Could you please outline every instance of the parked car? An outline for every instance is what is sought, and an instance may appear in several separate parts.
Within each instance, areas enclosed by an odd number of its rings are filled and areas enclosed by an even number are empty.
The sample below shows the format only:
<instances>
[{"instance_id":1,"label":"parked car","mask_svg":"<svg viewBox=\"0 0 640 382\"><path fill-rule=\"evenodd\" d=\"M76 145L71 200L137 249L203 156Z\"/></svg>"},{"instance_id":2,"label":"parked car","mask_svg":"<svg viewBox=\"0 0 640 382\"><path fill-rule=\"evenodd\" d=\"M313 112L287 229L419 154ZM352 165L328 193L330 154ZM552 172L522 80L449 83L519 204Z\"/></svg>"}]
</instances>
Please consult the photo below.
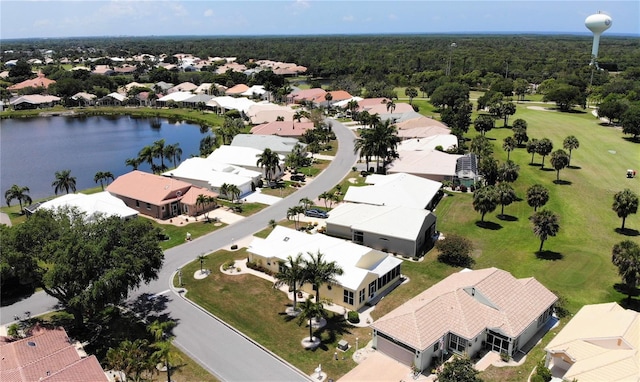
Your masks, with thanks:
<instances>
[{"instance_id":1,"label":"parked car","mask_svg":"<svg viewBox=\"0 0 640 382\"><path fill-rule=\"evenodd\" d=\"M327 212L321 210L315 209L309 209L305 211L305 215L309 217L313 217L325 219L329 217L328 216Z\"/></svg>"},{"instance_id":2,"label":"parked car","mask_svg":"<svg viewBox=\"0 0 640 382\"><path fill-rule=\"evenodd\" d=\"M303 174L292 174L290 178L293 181L305 182L306 178L307 177Z\"/></svg>"}]
</instances>

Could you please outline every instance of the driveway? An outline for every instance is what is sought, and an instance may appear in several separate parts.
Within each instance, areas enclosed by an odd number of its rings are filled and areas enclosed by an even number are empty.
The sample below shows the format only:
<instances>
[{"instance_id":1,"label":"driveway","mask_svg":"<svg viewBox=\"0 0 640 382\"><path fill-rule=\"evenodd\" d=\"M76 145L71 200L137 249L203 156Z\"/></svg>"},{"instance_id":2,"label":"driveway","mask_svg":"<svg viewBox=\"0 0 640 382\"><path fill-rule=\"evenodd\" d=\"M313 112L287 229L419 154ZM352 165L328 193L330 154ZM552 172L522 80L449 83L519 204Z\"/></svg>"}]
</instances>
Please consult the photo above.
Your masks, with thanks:
<instances>
[{"instance_id":1,"label":"driveway","mask_svg":"<svg viewBox=\"0 0 640 382\"><path fill-rule=\"evenodd\" d=\"M338 382L357 382L368 381L372 382L403 381L412 381L413 377L409 366L401 363L379 352L372 349L367 349L368 356L357 366L338 380ZM428 376L420 375L417 381L433 381Z\"/></svg>"}]
</instances>

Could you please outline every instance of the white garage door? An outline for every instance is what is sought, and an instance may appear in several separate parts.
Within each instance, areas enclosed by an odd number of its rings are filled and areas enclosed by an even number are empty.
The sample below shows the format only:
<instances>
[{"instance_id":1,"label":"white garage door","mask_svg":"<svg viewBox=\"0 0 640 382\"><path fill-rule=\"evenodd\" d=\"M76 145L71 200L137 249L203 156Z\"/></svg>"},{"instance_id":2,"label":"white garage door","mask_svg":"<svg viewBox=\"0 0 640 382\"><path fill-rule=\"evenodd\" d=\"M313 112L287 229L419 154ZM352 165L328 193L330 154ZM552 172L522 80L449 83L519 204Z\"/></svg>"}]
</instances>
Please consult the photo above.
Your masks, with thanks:
<instances>
[{"instance_id":1,"label":"white garage door","mask_svg":"<svg viewBox=\"0 0 640 382\"><path fill-rule=\"evenodd\" d=\"M413 365L415 354L415 352L409 350L400 344L393 341L393 340L380 336L380 333L378 333L377 342L377 350L395 359L400 362L409 366Z\"/></svg>"}]
</instances>

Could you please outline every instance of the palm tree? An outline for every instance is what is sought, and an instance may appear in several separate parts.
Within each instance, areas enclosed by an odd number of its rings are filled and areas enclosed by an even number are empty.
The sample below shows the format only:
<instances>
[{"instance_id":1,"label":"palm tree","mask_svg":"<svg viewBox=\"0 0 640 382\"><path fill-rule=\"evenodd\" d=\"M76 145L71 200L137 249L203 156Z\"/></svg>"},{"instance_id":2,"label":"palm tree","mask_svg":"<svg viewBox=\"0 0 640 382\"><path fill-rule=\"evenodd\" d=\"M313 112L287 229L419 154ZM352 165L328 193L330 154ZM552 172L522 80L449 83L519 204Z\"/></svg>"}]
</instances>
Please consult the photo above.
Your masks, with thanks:
<instances>
[{"instance_id":1,"label":"palm tree","mask_svg":"<svg viewBox=\"0 0 640 382\"><path fill-rule=\"evenodd\" d=\"M325 284L334 285L338 283L336 277L343 274L342 268L334 261L329 262L325 261L324 256L319 250L316 254L308 252L309 258L305 260L305 265L306 275L305 280L312 284L316 292L315 302L320 302L320 297L319 292L322 285Z\"/></svg>"},{"instance_id":2,"label":"palm tree","mask_svg":"<svg viewBox=\"0 0 640 382\"><path fill-rule=\"evenodd\" d=\"M170 320L166 321L155 320L150 324L146 327L147 333L148 332L154 337L155 341L161 341L167 337L167 333L171 331L176 325L175 321Z\"/></svg>"},{"instance_id":3,"label":"palm tree","mask_svg":"<svg viewBox=\"0 0 640 382\"><path fill-rule=\"evenodd\" d=\"M536 236L540 239L540 246L538 252L542 252L544 242L548 239L549 236L556 236L560 228L559 223L559 217L551 211L546 209L539 212L534 213L529 219L533 225L533 231Z\"/></svg>"},{"instance_id":4,"label":"palm tree","mask_svg":"<svg viewBox=\"0 0 640 382\"><path fill-rule=\"evenodd\" d=\"M212 153L214 149L218 147L218 143L217 139L213 135L209 134L207 135L201 139L199 146L199 152L200 156L204 157Z\"/></svg>"},{"instance_id":5,"label":"palm tree","mask_svg":"<svg viewBox=\"0 0 640 382\"><path fill-rule=\"evenodd\" d=\"M138 156L138 162L141 163L145 162L149 164L152 168L153 166L154 152L152 146L145 146L139 151Z\"/></svg>"},{"instance_id":6,"label":"palm tree","mask_svg":"<svg viewBox=\"0 0 640 382\"><path fill-rule=\"evenodd\" d=\"M547 189L541 185L536 184L530 187L529 187L526 193L527 202L529 206L534 207L534 212L538 210L536 208L544 206L548 202L549 198L549 193Z\"/></svg>"},{"instance_id":7,"label":"palm tree","mask_svg":"<svg viewBox=\"0 0 640 382\"><path fill-rule=\"evenodd\" d=\"M326 315L326 313L321 303L313 302L309 296L304 302L300 304L300 313L298 316L298 325L300 326L308 320L309 328L309 342L314 342L312 320L315 318L322 317Z\"/></svg>"},{"instance_id":8,"label":"palm tree","mask_svg":"<svg viewBox=\"0 0 640 382\"><path fill-rule=\"evenodd\" d=\"M327 109L330 110L330 103L333 98L332 94L329 92L327 92L324 97L327 102Z\"/></svg>"},{"instance_id":9,"label":"palm tree","mask_svg":"<svg viewBox=\"0 0 640 382\"><path fill-rule=\"evenodd\" d=\"M639 201L638 195L637 195L629 189L624 190L619 192L614 195L614 200L612 208L617 213L618 217L622 218L622 224L621 229L624 230L625 222L626 218L628 215L637 213Z\"/></svg>"},{"instance_id":10,"label":"palm tree","mask_svg":"<svg viewBox=\"0 0 640 382\"><path fill-rule=\"evenodd\" d=\"M280 163L280 158L278 154L270 149L271 148L266 148L262 154L258 154L257 166L265 168L265 177L270 185L272 181L273 175L275 175L276 169L282 170Z\"/></svg>"},{"instance_id":11,"label":"palm tree","mask_svg":"<svg viewBox=\"0 0 640 382\"><path fill-rule=\"evenodd\" d=\"M407 87L405 90L405 94L408 98L409 96L410 105L412 105L412 99L418 96L418 90L412 87Z\"/></svg>"},{"instance_id":12,"label":"palm tree","mask_svg":"<svg viewBox=\"0 0 640 382\"><path fill-rule=\"evenodd\" d=\"M6 202L9 207L12 200L18 200L20 205L20 210L22 214L23 208L23 203L30 205L32 202L32 198L26 193L31 192L27 186L22 187L15 184L5 192L5 198Z\"/></svg>"},{"instance_id":13,"label":"palm tree","mask_svg":"<svg viewBox=\"0 0 640 382\"><path fill-rule=\"evenodd\" d=\"M313 205L313 201L306 197L305 197L301 199L300 199L299 203L302 204L305 210L308 209L309 209L309 207Z\"/></svg>"},{"instance_id":14,"label":"palm tree","mask_svg":"<svg viewBox=\"0 0 640 382\"><path fill-rule=\"evenodd\" d=\"M151 347L156 349L156 351L152 353L151 358L153 360L163 363L166 368L167 374L167 382L171 382L171 370L176 358L179 358L179 355L174 352L171 345L173 337L169 337L164 340L156 342L151 345Z\"/></svg>"},{"instance_id":15,"label":"palm tree","mask_svg":"<svg viewBox=\"0 0 640 382\"><path fill-rule=\"evenodd\" d=\"M152 147L153 157L156 158L161 158L161 163L160 168L163 172L166 168L166 167L164 163L165 153L165 139L161 139L154 142Z\"/></svg>"},{"instance_id":16,"label":"palm tree","mask_svg":"<svg viewBox=\"0 0 640 382\"><path fill-rule=\"evenodd\" d=\"M104 192L104 182L107 182L107 185L109 180L113 180L115 179L114 175L110 172L107 171L105 172L100 171L95 174L94 179L95 184L100 183L102 189Z\"/></svg>"},{"instance_id":17,"label":"palm tree","mask_svg":"<svg viewBox=\"0 0 640 382\"><path fill-rule=\"evenodd\" d=\"M297 231L299 223L299 219L300 214L304 214L305 210L306 209L302 206L298 205L297 206L293 206L288 209L287 212L287 219L289 220L293 219L294 220L295 228Z\"/></svg>"},{"instance_id":18,"label":"palm tree","mask_svg":"<svg viewBox=\"0 0 640 382\"><path fill-rule=\"evenodd\" d=\"M227 187L227 191L226 189L227 194L231 200L233 202L237 202L241 192L237 185L233 184L228 184Z\"/></svg>"},{"instance_id":19,"label":"palm tree","mask_svg":"<svg viewBox=\"0 0 640 382\"><path fill-rule=\"evenodd\" d=\"M351 118L354 120L357 120L356 115L359 106L358 102L354 99L353 99L349 101L346 106L347 110L349 110L351 114Z\"/></svg>"},{"instance_id":20,"label":"palm tree","mask_svg":"<svg viewBox=\"0 0 640 382\"><path fill-rule=\"evenodd\" d=\"M563 149L559 149L554 152L551 155L550 161L552 165L557 172L557 177L556 181L559 181L559 172L563 169L568 166L569 162L569 156Z\"/></svg>"},{"instance_id":21,"label":"palm tree","mask_svg":"<svg viewBox=\"0 0 640 382\"><path fill-rule=\"evenodd\" d=\"M489 186L477 189L474 193L473 200L473 209L481 213L481 222L483 222L486 213L494 211L496 208L498 203L497 194L494 186Z\"/></svg>"},{"instance_id":22,"label":"palm tree","mask_svg":"<svg viewBox=\"0 0 640 382\"><path fill-rule=\"evenodd\" d=\"M204 211L204 206L209 203L209 196L207 196L203 194L199 194L196 199L195 206L196 204L196 214L194 215L197 215L200 209L197 207L200 206Z\"/></svg>"},{"instance_id":23,"label":"palm tree","mask_svg":"<svg viewBox=\"0 0 640 382\"><path fill-rule=\"evenodd\" d=\"M517 147L517 143L514 137L510 136L509 136L504 139L502 148L507 152L508 156L507 160L509 161L510 159L510 152L512 151Z\"/></svg>"},{"instance_id":24,"label":"palm tree","mask_svg":"<svg viewBox=\"0 0 640 382\"><path fill-rule=\"evenodd\" d=\"M71 175L70 170L64 170L58 171L55 174L56 181L52 182L52 187L54 187L54 191L57 196L59 191L64 190L68 195L69 191L76 192L76 178Z\"/></svg>"},{"instance_id":25,"label":"palm tree","mask_svg":"<svg viewBox=\"0 0 640 382\"><path fill-rule=\"evenodd\" d=\"M477 131L481 133L482 136L485 136L486 132L492 130L494 126L495 122L493 118L493 117L490 116L485 114L482 114L477 117L474 121L474 127Z\"/></svg>"},{"instance_id":26,"label":"palm tree","mask_svg":"<svg viewBox=\"0 0 640 382\"><path fill-rule=\"evenodd\" d=\"M139 158L129 158L125 160L125 165L127 166L131 166L133 170L137 170L141 162Z\"/></svg>"},{"instance_id":27,"label":"palm tree","mask_svg":"<svg viewBox=\"0 0 640 382\"><path fill-rule=\"evenodd\" d=\"M328 191L326 191L324 192L317 197L321 200L324 200L325 208L327 211L329 207L328 207L327 203L330 199L331 193Z\"/></svg>"},{"instance_id":28,"label":"palm tree","mask_svg":"<svg viewBox=\"0 0 640 382\"><path fill-rule=\"evenodd\" d=\"M537 153L542 156L542 168L544 168L544 165L545 157L551 153L553 149L553 145L552 141L547 138L542 138L544 139L539 140L536 147L536 153Z\"/></svg>"},{"instance_id":29,"label":"palm tree","mask_svg":"<svg viewBox=\"0 0 640 382\"><path fill-rule=\"evenodd\" d=\"M493 152L493 147L489 139L482 135L477 135L471 140L470 147L470 151L475 154L479 158L491 155Z\"/></svg>"},{"instance_id":30,"label":"palm tree","mask_svg":"<svg viewBox=\"0 0 640 382\"><path fill-rule=\"evenodd\" d=\"M204 273L203 272L203 265L206 259L206 256L203 254L199 255L198 255L196 259L197 260L200 262L200 274Z\"/></svg>"},{"instance_id":31,"label":"palm tree","mask_svg":"<svg viewBox=\"0 0 640 382\"><path fill-rule=\"evenodd\" d=\"M567 165L567 167L569 167L571 158L572 150L575 149L579 148L579 142L577 138L575 136L571 135L571 136L566 137L563 142L563 147L565 150L569 150L569 161Z\"/></svg>"},{"instance_id":32,"label":"palm tree","mask_svg":"<svg viewBox=\"0 0 640 382\"><path fill-rule=\"evenodd\" d=\"M293 294L293 312L297 312L297 289L302 287L305 281L305 271L303 267L302 253L298 253L295 258L288 256L286 262L281 262L280 271L275 276L274 288L279 288L284 285L288 285Z\"/></svg>"},{"instance_id":33,"label":"palm tree","mask_svg":"<svg viewBox=\"0 0 640 382\"><path fill-rule=\"evenodd\" d=\"M627 291L627 301L630 302L633 289L638 285L638 280L640 277L640 246L636 243L630 240L626 240L619 243L615 244L612 250L612 261L614 265L618 267L618 272L625 284Z\"/></svg>"},{"instance_id":34,"label":"palm tree","mask_svg":"<svg viewBox=\"0 0 640 382\"><path fill-rule=\"evenodd\" d=\"M171 159L173 164L174 168L177 167L177 163L180 162L183 151L180 147L180 143L176 143L171 145L166 146L165 151L165 157Z\"/></svg>"},{"instance_id":35,"label":"palm tree","mask_svg":"<svg viewBox=\"0 0 640 382\"><path fill-rule=\"evenodd\" d=\"M386 106L387 112L391 113L395 110L396 106L395 102L393 100L389 100L386 102Z\"/></svg>"},{"instance_id":36,"label":"palm tree","mask_svg":"<svg viewBox=\"0 0 640 382\"><path fill-rule=\"evenodd\" d=\"M527 152L531 154L531 159L530 164L533 164L535 155L538 151L538 146L539 140L534 138L527 142L526 147Z\"/></svg>"},{"instance_id":37,"label":"palm tree","mask_svg":"<svg viewBox=\"0 0 640 382\"><path fill-rule=\"evenodd\" d=\"M127 381L140 382L148 380L143 377L156 371L154 362L149 358L148 349L148 341L143 339L138 339L134 341L124 340L115 348L109 348L106 354L106 363L110 369L122 371L125 375Z\"/></svg>"},{"instance_id":38,"label":"palm tree","mask_svg":"<svg viewBox=\"0 0 640 382\"><path fill-rule=\"evenodd\" d=\"M497 185L496 188L496 193L498 202L501 206L501 216L504 216L504 207L514 202L517 198L514 190L508 183L504 182Z\"/></svg>"},{"instance_id":39,"label":"palm tree","mask_svg":"<svg viewBox=\"0 0 640 382\"><path fill-rule=\"evenodd\" d=\"M512 183L516 181L519 175L519 166L512 161L508 159L506 163L501 164L498 170L498 178L501 182L505 182Z\"/></svg>"}]
</instances>

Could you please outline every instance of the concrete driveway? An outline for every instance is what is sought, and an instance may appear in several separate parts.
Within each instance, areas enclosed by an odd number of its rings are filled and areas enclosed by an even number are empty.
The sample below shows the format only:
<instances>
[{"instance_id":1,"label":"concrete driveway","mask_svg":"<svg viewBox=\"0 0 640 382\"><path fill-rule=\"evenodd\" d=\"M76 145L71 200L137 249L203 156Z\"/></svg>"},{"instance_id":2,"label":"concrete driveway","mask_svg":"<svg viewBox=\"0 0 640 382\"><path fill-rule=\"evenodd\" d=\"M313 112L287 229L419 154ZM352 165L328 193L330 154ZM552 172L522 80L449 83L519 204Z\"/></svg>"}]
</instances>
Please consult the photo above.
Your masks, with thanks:
<instances>
[{"instance_id":1,"label":"concrete driveway","mask_svg":"<svg viewBox=\"0 0 640 382\"><path fill-rule=\"evenodd\" d=\"M357 382L368 381L373 382L378 381L382 382L395 381L412 381L413 379L409 366L403 364L377 351L370 349L365 359L357 366L338 380L338 382ZM422 375L416 380L423 381L429 381L428 377Z\"/></svg>"}]
</instances>

